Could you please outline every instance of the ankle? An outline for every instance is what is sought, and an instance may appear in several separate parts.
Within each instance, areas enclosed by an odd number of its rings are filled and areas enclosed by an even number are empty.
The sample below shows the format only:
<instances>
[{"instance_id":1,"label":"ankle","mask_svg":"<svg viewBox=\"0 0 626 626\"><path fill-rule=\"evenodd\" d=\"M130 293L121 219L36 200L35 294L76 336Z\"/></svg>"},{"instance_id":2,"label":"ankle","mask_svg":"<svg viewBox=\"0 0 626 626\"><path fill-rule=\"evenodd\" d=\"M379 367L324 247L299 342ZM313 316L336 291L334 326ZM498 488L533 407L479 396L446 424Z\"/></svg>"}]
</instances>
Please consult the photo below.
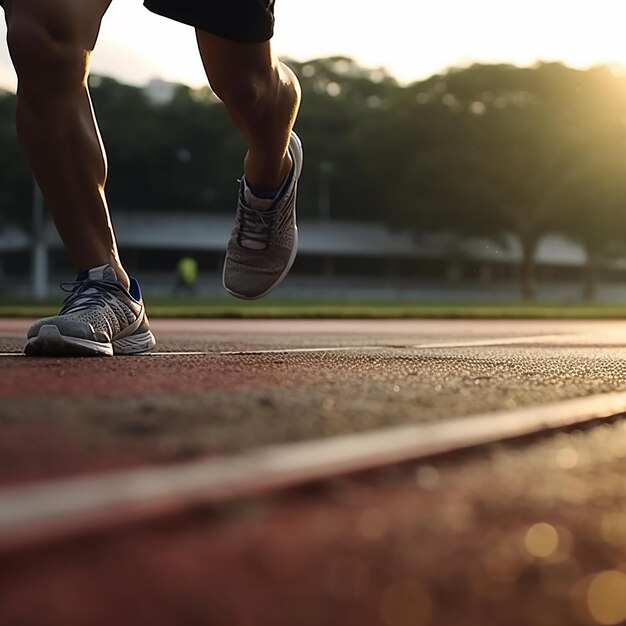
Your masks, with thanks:
<instances>
[{"instance_id":1,"label":"ankle","mask_svg":"<svg viewBox=\"0 0 626 626\"><path fill-rule=\"evenodd\" d=\"M283 155L281 159L270 158L248 152L244 160L244 174L246 181L251 188L263 192L270 192L277 191L282 185L292 168L292 160L289 152Z\"/></svg>"},{"instance_id":2,"label":"ankle","mask_svg":"<svg viewBox=\"0 0 626 626\"><path fill-rule=\"evenodd\" d=\"M110 264L113 268L117 274L118 280L126 289L130 289L130 277L124 269L120 262L116 261L111 261Z\"/></svg>"},{"instance_id":3,"label":"ankle","mask_svg":"<svg viewBox=\"0 0 626 626\"><path fill-rule=\"evenodd\" d=\"M124 269L119 261L112 259L105 263L91 264L78 266L77 273L79 276L83 274L86 276L88 274L89 270L106 265L110 265L115 271L118 281L128 290L130 286L130 280L129 276Z\"/></svg>"}]
</instances>

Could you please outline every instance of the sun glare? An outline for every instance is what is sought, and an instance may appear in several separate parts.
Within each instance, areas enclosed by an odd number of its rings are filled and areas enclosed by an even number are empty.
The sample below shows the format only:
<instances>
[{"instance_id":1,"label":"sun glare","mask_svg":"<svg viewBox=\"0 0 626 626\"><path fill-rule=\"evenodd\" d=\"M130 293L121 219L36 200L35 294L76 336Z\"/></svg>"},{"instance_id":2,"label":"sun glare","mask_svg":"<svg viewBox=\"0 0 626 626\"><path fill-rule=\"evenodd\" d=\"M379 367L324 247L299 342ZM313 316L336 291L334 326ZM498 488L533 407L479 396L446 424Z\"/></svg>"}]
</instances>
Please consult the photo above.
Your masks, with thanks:
<instances>
[{"instance_id":1,"label":"sun glare","mask_svg":"<svg viewBox=\"0 0 626 626\"><path fill-rule=\"evenodd\" d=\"M351 56L366 67L384 67L404 83L424 78L450 67L463 67L475 62L490 63L505 62L530 66L540 60L559 61L580 68L601 64L626 64L626 51L621 30L626 19L626 3L622 0L525 0L437 0L390 0L382 5L378 0L277 0L277 21L275 47L279 54L302 60L333 55ZM203 85L206 81L196 48L193 30L150 13L143 8L140 1L130 3L114 0L104 20L99 43L93 61L93 70L131 83L144 83L151 78L179 81L195 86ZM0 52L0 85L10 86L13 76L5 46ZM0 37L7 31L0 21Z\"/></svg>"}]
</instances>

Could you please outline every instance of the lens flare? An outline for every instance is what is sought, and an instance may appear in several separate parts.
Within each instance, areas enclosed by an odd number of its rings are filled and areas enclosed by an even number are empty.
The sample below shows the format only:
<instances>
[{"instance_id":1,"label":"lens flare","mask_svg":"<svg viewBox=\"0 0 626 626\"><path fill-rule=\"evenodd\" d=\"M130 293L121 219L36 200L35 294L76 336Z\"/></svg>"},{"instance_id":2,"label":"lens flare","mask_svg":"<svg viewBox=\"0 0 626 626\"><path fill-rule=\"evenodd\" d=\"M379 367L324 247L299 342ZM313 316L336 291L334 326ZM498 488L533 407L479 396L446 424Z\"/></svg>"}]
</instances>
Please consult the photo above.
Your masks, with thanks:
<instances>
[{"instance_id":1,"label":"lens flare","mask_svg":"<svg viewBox=\"0 0 626 626\"><path fill-rule=\"evenodd\" d=\"M536 558L547 558L553 555L559 547L559 535L556 529L552 525L545 523L539 523L530 527L526 533L524 541L524 546L527 552L532 556Z\"/></svg>"},{"instance_id":2,"label":"lens flare","mask_svg":"<svg viewBox=\"0 0 626 626\"><path fill-rule=\"evenodd\" d=\"M609 626L621 623L626 619L626 574L612 570L601 572L594 576L589 586L587 594L587 606L592 617L600 624L604 626Z\"/></svg>"}]
</instances>

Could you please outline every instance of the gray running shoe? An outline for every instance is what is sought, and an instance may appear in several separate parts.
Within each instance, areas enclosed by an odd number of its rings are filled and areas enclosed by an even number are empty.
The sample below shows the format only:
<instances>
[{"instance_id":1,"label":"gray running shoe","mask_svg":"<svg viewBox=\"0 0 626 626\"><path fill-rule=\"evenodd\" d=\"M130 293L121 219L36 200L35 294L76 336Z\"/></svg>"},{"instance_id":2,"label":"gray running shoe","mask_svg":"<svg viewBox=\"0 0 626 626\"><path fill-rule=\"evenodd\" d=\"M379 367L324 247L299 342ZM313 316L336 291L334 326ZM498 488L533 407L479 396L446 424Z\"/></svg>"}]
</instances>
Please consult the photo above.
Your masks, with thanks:
<instances>
[{"instance_id":1,"label":"gray running shoe","mask_svg":"<svg viewBox=\"0 0 626 626\"><path fill-rule=\"evenodd\" d=\"M58 316L41 319L33 324L27 333L28 341L24 349L25 354L31 356L94 356L120 354L135 354L147 351L155 345L155 339L149 328L139 285L132 277L129 291L120 283L114 269L109 264L90 269L85 278L62 284L62 288L69 293Z\"/></svg>"},{"instance_id":2,"label":"gray running shoe","mask_svg":"<svg viewBox=\"0 0 626 626\"><path fill-rule=\"evenodd\" d=\"M298 181L302 170L303 158L302 144L298 136L292 131L289 147L293 165L276 198L268 209L258 210L247 205L244 198L244 189L245 181L241 181L235 228L228 243L223 272L223 284L228 293L239 298L250 300L264 297L281 283L291 268L296 256L298 244L298 234L296 222L296 198Z\"/></svg>"}]
</instances>

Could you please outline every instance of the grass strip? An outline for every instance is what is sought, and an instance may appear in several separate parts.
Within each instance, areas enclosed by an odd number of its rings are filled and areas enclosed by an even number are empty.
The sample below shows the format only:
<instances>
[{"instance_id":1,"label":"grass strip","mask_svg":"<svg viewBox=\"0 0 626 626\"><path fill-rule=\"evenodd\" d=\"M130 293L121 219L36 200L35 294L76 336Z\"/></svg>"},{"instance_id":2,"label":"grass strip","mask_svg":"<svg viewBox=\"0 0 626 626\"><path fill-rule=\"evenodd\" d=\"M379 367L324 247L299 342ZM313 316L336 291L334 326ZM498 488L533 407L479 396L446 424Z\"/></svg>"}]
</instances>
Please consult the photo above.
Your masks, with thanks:
<instances>
[{"instance_id":1,"label":"grass strip","mask_svg":"<svg viewBox=\"0 0 626 626\"><path fill-rule=\"evenodd\" d=\"M509 303L437 303L358 300L286 300L270 299L260 302L249 302L218 298L203 298L182 300L170 298L151 298L148 304L149 315L153 318L301 318L413 319L427 318L446 319L626 319L626 304L534 303L515 302ZM52 300L41 302L10 300L0 300L0 317L16 317L37 318L58 314L60 301Z\"/></svg>"}]
</instances>

